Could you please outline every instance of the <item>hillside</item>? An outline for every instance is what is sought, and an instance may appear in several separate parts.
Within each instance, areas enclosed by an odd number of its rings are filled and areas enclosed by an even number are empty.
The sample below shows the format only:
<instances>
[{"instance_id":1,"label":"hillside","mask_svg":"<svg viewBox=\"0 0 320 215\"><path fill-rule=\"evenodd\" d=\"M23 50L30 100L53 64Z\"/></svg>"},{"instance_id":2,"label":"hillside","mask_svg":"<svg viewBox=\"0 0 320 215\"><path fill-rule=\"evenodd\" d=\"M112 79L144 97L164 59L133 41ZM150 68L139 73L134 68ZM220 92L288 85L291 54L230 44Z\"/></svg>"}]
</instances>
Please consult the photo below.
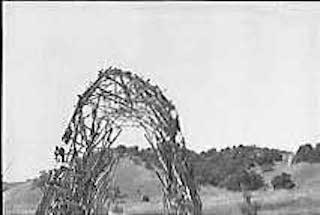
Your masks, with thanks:
<instances>
[{"instance_id":1,"label":"hillside","mask_svg":"<svg viewBox=\"0 0 320 215\"><path fill-rule=\"evenodd\" d=\"M293 190L288 190L266 191L260 190L253 193L253 200L258 202L262 206L259 215L290 215L294 214L299 215L316 214L320 214L320 164L299 163L290 167L281 163L275 165L274 170L267 172L264 176L265 181L269 177L276 175L284 171L292 174L299 186ZM128 159L123 159L118 166L116 174L116 185L118 185L122 194L126 194L122 201L126 211L130 211L131 214L150 214L153 212L159 212L161 208L161 194L160 185L152 171L149 170L142 166L136 164ZM202 187L201 192L201 197L203 201L205 215L239 215L240 212L239 207L242 201L241 193L207 185ZM33 214L41 195L38 189L32 189L32 182L24 182L4 192L6 214ZM138 189L144 194L150 196L150 202L141 202L137 194Z\"/></svg>"},{"instance_id":2,"label":"hillside","mask_svg":"<svg viewBox=\"0 0 320 215\"><path fill-rule=\"evenodd\" d=\"M24 183L22 182L12 182L10 183L6 182L2 182L2 191L5 191L14 187L19 186L17 185Z\"/></svg>"},{"instance_id":3,"label":"hillside","mask_svg":"<svg viewBox=\"0 0 320 215\"><path fill-rule=\"evenodd\" d=\"M126 194L131 199L139 198L138 191L139 190L141 194L147 195L151 197L159 196L159 193L161 193L161 185L156 175L153 171L146 169L144 166L135 164L133 161L127 158L122 159L117 168L115 177L116 185L118 185L122 194Z\"/></svg>"},{"instance_id":4,"label":"hillside","mask_svg":"<svg viewBox=\"0 0 320 215\"><path fill-rule=\"evenodd\" d=\"M301 163L296 164L289 166L284 163L278 163L274 166L274 170L272 171L267 172L263 173L263 177L265 178L265 181L270 181L274 176L279 175L283 172L291 174L293 179L297 185L301 188L306 188L310 187L319 186L320 188L320 163L309 163L303 162Z\"/></svg>"},{"instance_id":5,"label":"hillside","mask_svg":"<svg viewBox=\"0 0 320 215\"><path fill-rule=\"evenodd\" d=\"M262 181L268 183L276 176L284 172L291 174L293 179L297 186L291 190L266 190L262 187L253 191L253 201L258 203L260 207L259 215L297 215L320 214L320 163L312 163L300 162L289 166L287 161L282 159L281 155L286 152L251 146L238 146L240 147L227 148L220 151L212 150L200 153L189 151L190 160L196 169L197 180L203 180L202 186L200 194L203 202L204 215L241 215L240 206L242 202L242 196L240 192L235 192L227 189L218 183L223 177L228 178L238 174L239 170L252 169L262 177ZM117 168L115 178L115 185L119 187L120 193L122 197L121 201L128 214L153 214L161 211L161 186L156 176L151 168L150 163L156 164L154 155L150 149L144 149L140 150L136 147L128 148L121 146L115 150L122 151L126 156L121 159ZM32 181L12 184L5 184L8 189L3 193L4 197L6 214L33 214L41 197L41 191L32 185ZM141 202L141 195L145 195L150 198L150 202ZM213 186L214 182L218 186Z\"/></svg>"},{"instance_id":6,"label":"hillside","mask_svg":"<svg viewBox=\"0 0 320 215\"><path fill-rule=\"evenodd\" d=\"M268 192L258 191L257 194L258 198L257 199L263 206L264 213L260 214L289 214L294 214L298 215L303 214L320 214L320 163L301 163L289 166L283 163L278 163L274 166L274 170L263 174L265 181L271 180L271 178L284 172L291 174L293 179L297 186L297 187L292 190L288 190L266 191Z\"/></svg>"},{"instance_id":7,"label":"hillside","mask_svg":"<svg viewBox=\"0 0 320 215\"><path fill-rule=\"evenodd\" d=\"M119 186L121 194L125 197L121 200L129 206L137 209L135 210L140 210L134 205L134 202L140 201L140 195L146 195L149 197L151 202L158 202L161 194L161 187L157 178L153 171L149 170L142 166L136 164L132 161L127 158L125 158L120 161L116 171L115 180L116 181L115 185ZM25 182L18 183L14 185L9 189L3 192L5 207L6 214L33 214L40 199L42 195L39 188L34 188L31 181ZM144 208L148 207L148 203L145 203Z\"/></svg>"},{"instance_id":8,"label":"hillside","mask_svg":"<svg viewBox=\"0 0 320 215\"><path fill-rule=\"evenodd\" d=\"M27 182L16 184L16 186L12 187L4 192L3 193L3 198L4 204L5 214L33 214L39 201L41 198L41 193L39 189L37 188L34 189L30 180L29 182Z\"/></svg>"}]
</instances>

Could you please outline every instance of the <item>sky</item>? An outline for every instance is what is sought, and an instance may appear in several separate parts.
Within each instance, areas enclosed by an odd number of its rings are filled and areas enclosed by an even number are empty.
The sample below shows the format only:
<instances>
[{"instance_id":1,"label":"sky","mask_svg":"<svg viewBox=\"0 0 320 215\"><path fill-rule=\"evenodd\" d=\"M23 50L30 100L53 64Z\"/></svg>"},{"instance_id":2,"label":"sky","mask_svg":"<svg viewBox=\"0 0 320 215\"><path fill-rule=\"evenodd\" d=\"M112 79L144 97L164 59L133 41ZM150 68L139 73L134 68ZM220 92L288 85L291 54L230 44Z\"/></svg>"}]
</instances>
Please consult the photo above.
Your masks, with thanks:
<instances>
[{"instance_id":1,"label":"sky","mask_svg":"<svg viewBox=\"0 0 320 215\"><path fill-rule=\"evenodd\" d=\"M179 112L182 130L187 142L187 147L199 152L214 147L218 149L239 144L269 147L293 151L297 150L298 146L307 142L315 144L320 138L320 3L260 3L219 3L207 2L197 3L167 2L105 3L101 2L89 3L85 2L57 3L4 2L3 37L3 113L2 152L4 181L19 181L36 176L40 170L47 169L54 165L53 152L55 145L60 144L61 137L71 115L79 94L96 78L98 69L114 66L133 72L150 79L164 90L165 95L174 102ZM143 132L130 130L120 137L118 144L147 146L142 137Z\"/></svg>"}]
</instances>

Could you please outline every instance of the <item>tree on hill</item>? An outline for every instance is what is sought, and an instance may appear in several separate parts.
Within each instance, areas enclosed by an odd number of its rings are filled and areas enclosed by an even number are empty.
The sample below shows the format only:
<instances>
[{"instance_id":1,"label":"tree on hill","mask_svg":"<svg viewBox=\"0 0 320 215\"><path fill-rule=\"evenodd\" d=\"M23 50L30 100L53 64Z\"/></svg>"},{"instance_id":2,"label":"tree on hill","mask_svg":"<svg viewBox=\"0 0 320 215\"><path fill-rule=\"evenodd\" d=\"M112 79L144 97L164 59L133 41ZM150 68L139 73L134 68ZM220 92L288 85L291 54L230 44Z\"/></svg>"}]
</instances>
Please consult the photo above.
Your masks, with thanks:
<instances>
[{"instance_id":1,"label":"tree on hill","mask_svg":"<svg viewBox=\"0 0 320 215\"><path fill-rule=\"evenodd\" d=\"M271 169L274 164L274 162L282 160L282 153L280 150L264 148L260 148L256 146L245 146L241 145L237 147L228 147L219 151L214 148L198 153L191 150L187 151L188 158L193 167L196 179L199 184L209 184L215 186L220 186L225 187L228 189L239 190L239 186L233 186L232 183L236 183L244 177L248 177L245 179L250 181L254 185L250 185L253 189L257 189L264 185L262 178L258 174L251 172L249 168L259 165L269 166ZM140 155L144 161L151 162L156 162L155 157L147 151L141 150ZM230 181L226 181L227 177ZM245 173L247 170L250 173Z\"/></svg>"},{"instance_id":2,"label":"tree on hill","mask_svg":"<svg viewBox=\"0 0 320 215\"><path fill-rule=\"evenodd\" d=\"M242 180L250 182L248 186L252 189L257 189L263 186L264 184L261 176L249 170L256 165L272 167L276 161L282 160L282 154L279 150L275 150L266 148L260 148L256 146L244 146L242 145L237 147L227 148L218 152L214 149L203 152L198 156L193 156L192 164L193 164L197 181L201 184L210 184L214 186L218 186L225 187L232 190L240 190L239 184Z\"/></svg>"},{"instance_id":3,"label":"tree on hill","mask_svg":"<svg viewBox=\"0 0 320 215\"><path fill-rule=\"evenodd\" d=\"M295 184L291 178L291 175L286 173L282 173L281 175L276 176L272 179L271 183L274 189L291 189L295 187Z\"/></svg>"},{"instance_id":4,"label":"tree on hill","mask_svg":"<svg viewBox=\"0 0 320 215\"><path fill-rule=\"evenodd\" d=\"M218 151L214 148L198 153L191 150L186 151L188 159L193 168L195 177L198 184L209 184L214 186L218 186L233 190L240 191L239 182L247 183L251 190L258 189L263 186L264 183L261 176L249 170L256 165L272 167L274 162L282 159L282 152L278 150L265 148L260 148L256 146L245 146L241 145L236 147L228 147L224 150ZM122 155L130 157L137 165L142 165L151 170L155 166L159 165L159 160L151 148L140 149L137 147L127 147L123 145L120 145L113 149ZM41 186L41 181L45 181L46 174L42 173L39 178L38 185Z\"/></svg>"},{"instance_id":5,"label":"tree on hill","mask_svg":"<svg viewBox=\"0 0 320 215\"><path fill-rule=\"evenodd\" d=\"M320 162L320 144L318 143L314 149L311 144L308 143L308 144L301 145L297 151L293 159L293 163L307 162L310 163L316 163Z\"/></svg>"},{"instance_id":6,"label":"tree on hill","mask_svg":"<svg viewBox=\"0 0 320 215\"><path fill-rule=\"evenodd\" d=\"M262 176L252 171L241 170L236 172L235 172L227 177L221 182L220 182L219 186L224 187L230 190L237 191L241 191L241 185L244 185L247 189L248 190L256 190L264 186L264 182Z\"/></svg>"}]
</instances>

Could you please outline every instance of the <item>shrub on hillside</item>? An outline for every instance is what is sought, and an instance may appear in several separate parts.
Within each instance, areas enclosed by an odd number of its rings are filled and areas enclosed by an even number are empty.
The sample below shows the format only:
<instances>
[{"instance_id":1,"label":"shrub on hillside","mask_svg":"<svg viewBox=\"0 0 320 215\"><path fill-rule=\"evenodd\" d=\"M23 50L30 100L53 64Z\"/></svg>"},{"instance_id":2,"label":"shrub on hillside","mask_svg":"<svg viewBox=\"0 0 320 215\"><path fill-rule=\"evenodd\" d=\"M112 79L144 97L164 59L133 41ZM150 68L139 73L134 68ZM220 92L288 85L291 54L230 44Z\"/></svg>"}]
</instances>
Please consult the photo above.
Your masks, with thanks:
<instances>
[{"instance_id":1,"label":"shrub on hillside","mask_svg":"<svg viewBox=\"0 0 320 215\"><path fill-rule=\"evenodd\" d=\"M286 173L282 173L281 175L276 176L272 179L271 183L274 189L291 189L295 187L295 184L291 178L291 175Z\"/></svg>"},{"instance_id":2,"label":"shrub on hillside","mask_svg":"<svg viewBox=\"0 0 320 215\"><path fill-rule=\"evenodd\" d=\"M226 178L229 175L240 169L242 169L241 164L241 162L220 155L216 155L203 160L198 160L193 162L194 169L196 180L201 184L209 184L214 186L218 186L220 182Z\"/></svg>"},{"instance_id":3,"label":"shrub on hillside","mask_svg":"<svg viewBox=\"0 0 320 215\"><path fill-rule=\"evenodd\" d=\"M319 147L318 143L314 149L311 144L306 144L300 146L296 154L293 159L293 163L305 162L312 163L316 163L320 162L320 145Z\"/></svg>"},{"instance_id":4,"label":"shrub on hillside","mask_svg":"<svg viewBox=\"0 0 320 215\"><path fill-rule=\"evenodd\" d=\"M267 167L266 171L271 171L273 166L276 161L282 160L282 152L278 150L271 149L265 148L259 148L255 146L241 146L224 149L218 152L214 149L206 152L202 152L199 157L195 157L192 162L194 167L196 179L198 183L203 184L210 184L214 186L223 186L229 183L233 184L232 180L237 180L237 173L242 171L246 171L255 166L260 166ZM226 179L229 177L230 182L226 182ZM239 188L230 188L237 191ZM264 186L262 183L256 187ZM234 186L228 185L229 188ZM257 181L260 179L252 179Z\"/></svg>"},{"instance_id":5,"label":"shrub on hillside","mask_svg":"<svg viewBox=\"0 0 320 215\"><path fill-rule=\"evenodd\" d=\"M255 146L240 146L236 147L228 148L219 152L214 149L206 152L202 152L199 156L195 156L192 160L196 179L199 184L209 184L215 186L225 187L232 190L240 190L239 181L244 180L252 181L249 185L250 189L254 190L264 186L264 183L262 177L252 172L246 172L256 165L266 167L265 171L271 171L275 161L282 160L282 152L278 150L265 148L259 148Z\"/></svg>"},{"instance_id":6,"label":"shrub on hillside","mask_svg":"<svg viewBox=\"0 0 320 215\"><path fill-rule=\"evenodd\" d=\"M234 173L230 175L218 185L234 191L241 191L241 185L245 186L247 190L256 190L264 186L264 182L262 176L252 171L247 171L243 170Z\"/></svg>"},{"instance_id":7,"label":"shrub on hillside","mask_svg":"<svg viewBox=\"0 0 320 215\"><path fill-rule=\"evenodd\" d=\"M150 200L149 196L145 195L142 195L141 197L141 201L145 202L149 202Z\"/></svg>"},{"instance_id":8,"label":"shrub on hillside","mask_svg":"<svg viewBox=\"0 0 320 215\"><path fill-rule=\"evenodd\" d=\"M115 151L119 153L119 154L123 154L127 152L127 150L126 146L122 145L118 145L115 149Z\"/></svg>"}]
</instances>

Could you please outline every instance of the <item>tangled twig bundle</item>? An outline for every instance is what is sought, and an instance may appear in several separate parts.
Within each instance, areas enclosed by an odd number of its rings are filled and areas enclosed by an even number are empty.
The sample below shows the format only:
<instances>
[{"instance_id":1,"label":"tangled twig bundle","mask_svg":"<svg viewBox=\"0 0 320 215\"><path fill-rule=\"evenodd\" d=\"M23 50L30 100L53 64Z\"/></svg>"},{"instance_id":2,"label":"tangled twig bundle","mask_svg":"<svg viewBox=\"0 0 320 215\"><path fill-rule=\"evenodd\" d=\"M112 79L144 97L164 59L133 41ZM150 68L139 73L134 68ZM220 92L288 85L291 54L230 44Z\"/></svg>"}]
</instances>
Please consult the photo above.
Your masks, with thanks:
<instances>
[{"instance_id":1,"label":"tangled twig bundle","mask_svg":"<svg viewBox=\"0 0 320 215\"><path fill-rule=\"evenodd\" d=\"M100 214L103 207L110 197L110 187L114 172L119 156L110 148L126 126L143 128L146 139L156 154L160 164L155 171L162 185L165 214L192 214L197 215L201 214L201 202L191 168L187 161L185 142L180 130L179 117L173 104L164 96L159 87L155 86L136 75L119 69L111 67L100 72L97 79L79 98L74 112L62 138L63 142L69 146L67 154L67 165L55 172L49 181L42 200L37 208L37 214L47 214L51 211L58 211L64 214Z\"/></svg>"}]
</instances>

